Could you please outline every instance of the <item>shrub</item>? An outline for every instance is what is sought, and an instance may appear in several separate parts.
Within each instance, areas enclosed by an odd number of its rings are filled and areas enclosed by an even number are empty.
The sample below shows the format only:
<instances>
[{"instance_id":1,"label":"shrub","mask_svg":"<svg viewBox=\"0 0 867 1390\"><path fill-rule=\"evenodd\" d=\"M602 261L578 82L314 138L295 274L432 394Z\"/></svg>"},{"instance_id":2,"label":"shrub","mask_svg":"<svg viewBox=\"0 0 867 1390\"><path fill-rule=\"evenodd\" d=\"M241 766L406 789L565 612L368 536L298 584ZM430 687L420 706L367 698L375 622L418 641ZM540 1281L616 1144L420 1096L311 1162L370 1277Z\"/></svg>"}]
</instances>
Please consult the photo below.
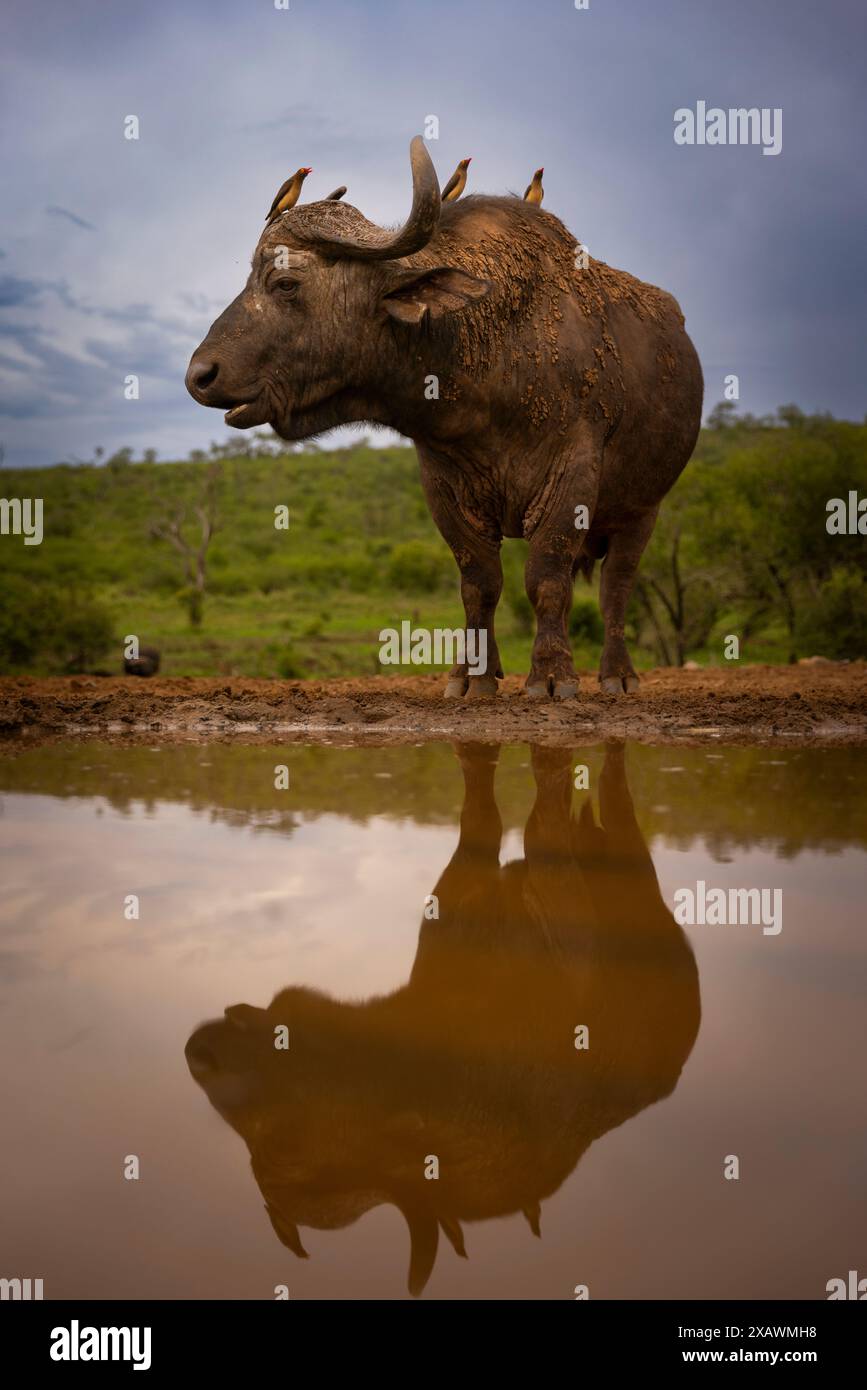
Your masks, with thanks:
<instances>
[{"instance_id":1,"label":"shrub","mask_svg":"<svg viewBox=\"0 0 867 1390\"><path fill-rule=\"evenodd\" d=\"M207 592L214 595L233 596L250 592L260 586L257 582L256 566L227 565L210 570L207 581Z\"/></svg>"},{"instance_id":2,"label":"shrub","mask_svg":"<svg viewBox=\"0 0 867 1390\"><path fill-rule=\"evenodd\" d=\"M388 562L387 571L388 582L395 588L405 593L431 592L444 587L455 577L454 564L447 551L441 547L422 540L412 540L395 545Z\"/></svg>"},{"instance_id":3,"label":"shrub","mask_svg":"<svg viewBox=\"0 0 867 1390\"><path fill-rule=\"evenodd\" d=\"M350 553L342 555L337 551L329 558L322 557L300 564L298 570L299 581L303 583L306 577L316 588L349 587L362 592L370 585L375 573L375 567L367 555Z\"/></svg>"},{"instance_id":4,"label":"shrub","mask_svg":"<svg viewBox=\"0 0 867 1390\"><path fill-rule=\"evenodd\" d=\"M506 602L512 614L517 631L523 635L531 635L534 629L534 612L529 598L524 590L519 588L509 588L506 597Z\"/></svg>"},{"instance_id":5,"label":"shrub","mask_svg":"<svg viewBox=\"0 0 867 1390\"><path fill-rule=\"evenodd\" d=\"M574 600L569 620L569 633L571 638L593 644L601 643L604 638L604 623L597 604L593 598L588 595L577 595Z\"/></svg>"},{"instance_id":6,"label":"shrub","mask_svg":"<svg viewBox=\"0 0 867 1390\"><path fill-rule=\"evenodd\" d=\"M307 671L294 649L289 643L280 653L276 662L276 674L283 679L301 679L305 677Z\"/></svg>"},{"instance_id":7,"label":"shrub","mask_svg":"<svg viewBox=\"0 0 867 1390\"><path fill-rule=\"evenodd\" d=\"M802 615L798 629L798 645L804 654L821 655L835 659L847 658L854 659L867 656L867 582L861 572L838 567L821 586L816 598Z\"/></svg>"},{"instance_id":8,"label":"shrub","mask_svg":"<svg viewBox=\"0 0 867 1390\"><path fill-rule=\"evenodd\" d=\"M86 592L60 589L49 584L26 582L18 578L7 578L4 585L4 600L0 610L0 671L7 673L37 667L56 673L85 671L100 661L115 640L111 617L106 607Z\"/></svg>"},{"instance_id":9,"label":"shrub","mask_svg":"<svg viewBox=\"0 0 867 1390\"><path fill-rule=\"evenodd\" d=\"M63 670L70 672L85 672L98 663L115 641L112 620L108 610L94 598L88 595L81 596L63 595L61 602L62 608L54 636L55 650Z\"/></svg>"}]
</instances>

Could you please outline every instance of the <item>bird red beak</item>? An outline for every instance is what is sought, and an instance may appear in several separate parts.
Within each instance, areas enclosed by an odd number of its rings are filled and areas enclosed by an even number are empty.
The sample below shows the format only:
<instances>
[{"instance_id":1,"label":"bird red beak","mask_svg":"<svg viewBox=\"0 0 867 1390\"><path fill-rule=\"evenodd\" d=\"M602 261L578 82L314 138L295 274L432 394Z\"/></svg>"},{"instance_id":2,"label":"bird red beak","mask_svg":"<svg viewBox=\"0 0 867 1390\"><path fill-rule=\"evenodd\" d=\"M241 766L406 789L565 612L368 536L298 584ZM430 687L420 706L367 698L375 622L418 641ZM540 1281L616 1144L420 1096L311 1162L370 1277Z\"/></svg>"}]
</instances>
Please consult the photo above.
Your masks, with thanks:
<instances>
[{"instance_id":1,"label":"bird red beak","mask_svg":"<svg viewBox=\"0 0 867 1390\"><path fill-rule=\"evenodd\" d=\"M308 167L303 171L307 174L309 174L314 171L312 167Z\"/></svg>"},{"instance_id":2,"label":"bird red beak","mask_svg":"<svg viewBox=\"0 0 867 1390\"><path fill-rule=\"evenodd\" d=\"M471 161L472 163L472 157L468 157L464 162L468 165Z\"/></svg>"}]
</instances>

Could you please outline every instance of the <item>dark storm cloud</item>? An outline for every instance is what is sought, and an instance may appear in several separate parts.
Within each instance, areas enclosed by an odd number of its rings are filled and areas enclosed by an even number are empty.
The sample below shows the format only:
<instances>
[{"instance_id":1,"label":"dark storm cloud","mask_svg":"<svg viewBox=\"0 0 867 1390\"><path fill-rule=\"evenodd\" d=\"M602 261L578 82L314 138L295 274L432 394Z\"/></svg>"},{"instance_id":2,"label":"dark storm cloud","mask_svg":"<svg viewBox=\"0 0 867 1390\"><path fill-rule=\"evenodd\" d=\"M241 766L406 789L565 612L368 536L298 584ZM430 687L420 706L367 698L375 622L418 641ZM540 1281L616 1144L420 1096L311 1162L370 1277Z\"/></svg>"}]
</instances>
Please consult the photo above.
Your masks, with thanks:
<instances>
[{"instance_id":1,"label":"dark storm cloud","mask_svg":"<svg viewBox=\"0 0 867 1390\"><path fill-rule=\"evenodd\" d=\"M103 395L106 385L102 368L56 346L40 328L20 322L0 324L0 362L6 379L12 379L12 388L6 393L1 414L13 420L65 418L71 406L83 398L93 401ZM9 353L6 344L17 348L16 354Z\"/></svg>"},{"instance_id":2,"label":"dark storm cloud","mask_svg":"<svg viewBox=\"0 0 867 1390\"><path fill-rule=\"evenodd\" d=\"M741 407L763 413L786 401L860 418L866 410L862 239L867 204L862 169L867 6L849 0L592 0L589 10L528 0L439 0L432 6L397 0L327 0L282 11L230 0L109 7L87 0L69 6L50 2L36 10L18 9L9 19L0 80L6 108L3 239L8 274L0 280L0 324L7 317L0 380L6 459L31 461L133 443L172 455L226 434L219 415L197 408L182 388L185 363L213 316L241 289L263 215L279 183L299 164L312 164L311 198L345 181L351 201L383 224L403 218L408 201L407 143L433 114L441 128L428 147L443 177L462 156L473 155L471 188L492 191L523 188L535 166L545 164L546 202L599 257L671 290L679 298L706 369L708 409L720 398L725 374L741 376ZM756 147L677 146L673 138L675 110L709 106L782 108L782 152L768 158ZM127 372L141 372L145 387L133 410L118 386ZM132 112L142 122L139 142L124 141L121 123Z\"/></svg>"},{"instance_id":3,"label":"dark storm cloud","mask_svg":"<svg viewBox=\"0 0 867 1390\"><path fill-rule=\"evenodd\" d=\"M48 205L45 210L46 214L67 219L75 225L83 229L91 231L95 231L96 229L93 224L81 218L69 210L55 205Z\"/></svg>"},{"instance_id":4,"label":"dark storm cloud","mask_svg":"<svg viewBox=\"0 0 867 1390\"><path fill-rule=\"evenodd\" d=\"M43 285L38 281L19 277L12 275L0 276L0 308L16 307L23 304L32 303L39 299L42 293Z\"/></svg>"},{"instance_id":5,"label":"dark storm cloud","mask_svg":"<svg viewBox=\"0 0 867 1390\"><path fill-rule=\"evenodd\" d=\"M115 383L122 384L125 375L130 372L151 381L163 380L173 385L177 382L176 356L168 346L162 333L140 325L136 329L134 344L130 341L123 344L97 338L86 339L84 346L90 358L102 366L111 368Z\"/></svg>"}]
</instances>

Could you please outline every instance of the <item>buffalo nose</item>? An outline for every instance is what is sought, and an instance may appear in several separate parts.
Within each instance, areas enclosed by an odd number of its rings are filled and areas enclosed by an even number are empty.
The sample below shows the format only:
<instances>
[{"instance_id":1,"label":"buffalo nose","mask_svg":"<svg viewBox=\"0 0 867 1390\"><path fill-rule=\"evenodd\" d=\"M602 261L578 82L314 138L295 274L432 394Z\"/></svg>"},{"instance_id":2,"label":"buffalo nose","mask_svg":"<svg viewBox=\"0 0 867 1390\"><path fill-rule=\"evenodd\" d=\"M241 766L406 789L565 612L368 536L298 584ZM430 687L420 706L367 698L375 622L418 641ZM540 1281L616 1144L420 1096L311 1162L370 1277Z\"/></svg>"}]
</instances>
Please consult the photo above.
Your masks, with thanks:
<instances>
[{"instance_id":1,"label":"buffalo nose","mask_svg":"<svg viewBox=\"0 0 867 1390\"><path fill-rule=\"evenodd\" d=\"M193 393L205 390L213 384L217 377L219 370L219 365L216 361L204 359L194 359L189 366L186 378L187 388Z\"/></svg>"}]
</instances>

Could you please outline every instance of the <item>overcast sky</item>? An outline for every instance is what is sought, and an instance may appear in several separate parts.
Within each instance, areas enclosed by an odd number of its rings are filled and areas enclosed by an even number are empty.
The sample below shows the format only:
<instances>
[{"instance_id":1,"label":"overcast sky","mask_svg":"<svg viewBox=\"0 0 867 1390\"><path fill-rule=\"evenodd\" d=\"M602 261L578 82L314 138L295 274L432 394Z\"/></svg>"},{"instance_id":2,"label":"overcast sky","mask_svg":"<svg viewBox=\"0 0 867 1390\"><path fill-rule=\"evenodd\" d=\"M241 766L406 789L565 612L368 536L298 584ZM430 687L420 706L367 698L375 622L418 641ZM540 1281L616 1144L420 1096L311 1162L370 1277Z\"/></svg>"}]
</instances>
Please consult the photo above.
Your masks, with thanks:
<instances>
[{"instance_id":1,"label":"overcast sky","mask_svg":"<svg viewBox=\"0 0 867 1390\"><path fill-rule=\"evenodd\" d=\"M740 376L741 409L764 412L789 401L861 420L867 412L865 226L865 0L591 0L586 12L567 0L295 0L282 12L269 0L160 0L136 5L98 0L6 4L0 37L2 208L0 212L0 434L8 466L92 457L94 448L155 448L167 459L230 435L219 414L195 405L182 386L186 363L212 320L242 286L264 214L279 183L301 163L315 166L304 193L316 198L345 181L349 200L380 223L402 219L409 203L408 141L436 114L441 137L428 147L444 179L460 157L472 155L471 190L522 191L536 165L545 165L546 204L600 257L676 294L705 367L707 411L722 397L725 374ZM782 108L782 152L768 157L756 146L679 146L674 141L674 111L701 102L720 107ZM126 374L141 376L141 400L124 400ZM140 140L123 139L124 117L139 117Z\"/></svg>"}]
</instances>

